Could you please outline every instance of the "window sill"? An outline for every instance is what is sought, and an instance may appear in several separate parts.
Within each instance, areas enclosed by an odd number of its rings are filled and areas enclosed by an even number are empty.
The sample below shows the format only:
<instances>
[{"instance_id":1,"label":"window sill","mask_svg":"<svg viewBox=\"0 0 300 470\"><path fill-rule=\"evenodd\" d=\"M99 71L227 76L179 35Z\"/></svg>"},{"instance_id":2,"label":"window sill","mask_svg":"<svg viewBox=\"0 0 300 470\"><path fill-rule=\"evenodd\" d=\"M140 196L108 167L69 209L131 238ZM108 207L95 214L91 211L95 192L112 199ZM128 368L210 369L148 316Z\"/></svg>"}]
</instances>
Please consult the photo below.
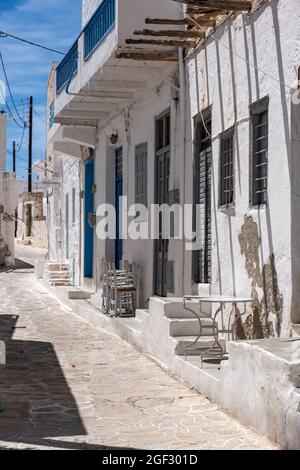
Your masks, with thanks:
<instances>
[{"instance_id":1,"label":"window sill","mask_svg":"<svg viewBox=\"0 0 300 470\"><path fill-rule=\"evenodd\" d=\"M230 204L228 205L220 206L218 210L219 210L219 212L230 215L235 215L235 206L234 204Z\"/></svg>"},{"instance_id":2,"label":"window sill","mask_svg":"<svg viewBox=\"0 0 300 470\"><path fill-rule=\"evenodd\" d=\"M249 207L247 213L248 211L248 213L260 211L265 211L267 208L267 204L260 204L262 205L250 206Z\"/></svg>"}]
</instances>

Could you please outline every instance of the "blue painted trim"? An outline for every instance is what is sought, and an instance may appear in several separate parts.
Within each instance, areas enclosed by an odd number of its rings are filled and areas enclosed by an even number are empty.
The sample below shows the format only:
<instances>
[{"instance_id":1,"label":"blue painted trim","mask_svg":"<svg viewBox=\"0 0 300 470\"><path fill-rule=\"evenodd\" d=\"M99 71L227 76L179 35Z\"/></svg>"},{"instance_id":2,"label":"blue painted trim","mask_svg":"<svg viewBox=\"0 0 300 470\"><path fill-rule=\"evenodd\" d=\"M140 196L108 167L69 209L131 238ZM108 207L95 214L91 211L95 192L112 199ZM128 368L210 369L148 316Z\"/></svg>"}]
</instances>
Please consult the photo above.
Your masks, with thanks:
<instances>
[{"instance_id":1,"label":"blue painted trim","mask_svg":"<svg viewBox=\"0 0 300 470\"><path fill-rule=\"evenodd\" d=\"M64 58L57 67L56 72L56 92L58 96L66 87L71 77L73 78L78 72L78 59L79 55L78 50L78 42L81 35L84 34L84 61L88 60L113 29L115 27L116 17L116 4L115 0L103 0L83 30L80 34L71 48ZM87 35L89 35L90 44L87 43Z\"/></svg>"},{"instance_id":2,"label":"blue painted trim","mask_svg":"<svg viewBox=\"0 0 300 470\"><path fill-rule=\"evenodd\" d=\"M99 47L105 40L113 30L115 27L115 23L116 25L115 21L110 28L105 34L98 44L94 47L90 53L84 58L84 61L87 62L94 54Z\"/></svg>"},{"instance_id":3,"label":"blue painted trim","mask_svg":"<svg viewBox=\"0 0 300 470\"><path fill-rule=\"evenodd\" d=\"M85 177L84 200L84 278L93 278L93 269L94 247L94 229L90 225L88 221L88 216L90 213L94 213L94 195L93 191L94 179L94 159L86 162L85 165Z\"/></svg>"},{"instance_id":4,"label":"blue painted trim","mask_svg":"<svg viewBox=\"0 0 300 470\"><path fill-rule=\"evenodd\" d=\"M100 44L108 33L111 28L115 24L116 10L115 0L103 0L85 27L83 31L84 37L84 59L86 60Z\"/></svg>"}]
</instances>

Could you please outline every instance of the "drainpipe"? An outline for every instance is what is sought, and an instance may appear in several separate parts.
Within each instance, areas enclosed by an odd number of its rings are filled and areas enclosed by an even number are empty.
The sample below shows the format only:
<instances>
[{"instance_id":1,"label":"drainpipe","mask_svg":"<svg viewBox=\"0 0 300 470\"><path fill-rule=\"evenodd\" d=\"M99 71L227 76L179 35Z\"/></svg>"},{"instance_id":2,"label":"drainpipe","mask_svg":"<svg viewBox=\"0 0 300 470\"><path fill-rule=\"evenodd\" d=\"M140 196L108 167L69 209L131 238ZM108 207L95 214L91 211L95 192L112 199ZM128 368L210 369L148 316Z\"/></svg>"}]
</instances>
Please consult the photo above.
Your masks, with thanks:
<instances>
[{"instance_id":1,"label":"drainpipe","mask_svg":"<svg viewBox=\"0 0 300 470\"><path fill-rule=\"evenodd\" d=\"M180 90L179 94L180 98L180 129L181 155L180 164L181 177L180 186L181 200L183 223L183 228L184 230L185 212L185 185L186 161L185 163L186 155L186 100L185 95L186 91L185 68L183 52L183 48L179 48L178 52L179 64L179 68ZM186 294L184 291L185 289L184 283L185 277L185 234L183 229L182 252L182 295Z\"/></svg>"}]
</instances>

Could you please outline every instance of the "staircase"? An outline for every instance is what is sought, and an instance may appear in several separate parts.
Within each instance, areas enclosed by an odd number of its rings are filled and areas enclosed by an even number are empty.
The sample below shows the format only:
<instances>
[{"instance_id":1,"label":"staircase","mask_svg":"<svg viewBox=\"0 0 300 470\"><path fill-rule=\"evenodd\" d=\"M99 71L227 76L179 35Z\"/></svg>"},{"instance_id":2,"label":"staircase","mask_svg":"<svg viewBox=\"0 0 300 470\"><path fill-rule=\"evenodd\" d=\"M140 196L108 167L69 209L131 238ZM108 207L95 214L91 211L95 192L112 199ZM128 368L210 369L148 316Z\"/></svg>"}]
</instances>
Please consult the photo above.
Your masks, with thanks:
<instances>
[{"instance_id":1,"label":"staircase","mask_svg":"<svg viewBox=\"0 0 300 470\"><path fill-rule=\"evenodd\" d=\"M165 306L165 315L169 322L169 334L175 344L175 354L181 356L185 355L186 348L192 344L197 338L200 331L199 320L189 311L184 309L183 305L183 301L174 302L170 301ZM214 337L213 320L207 317L207 313L203 312L200 315L202 326L202 334L199 339L188 352L189 356L199 355L214 345L215 341ZM199 302L189 302L187 306L198 313L199 311ZM225 348L225 344L224 340L220 340L221 345Z\"/></svg>"},{"instance_id":2,"label":"staircase","mask_svg":"<svg viewBox=\"0 0 300 470\"><path fill-rule=\"evenodd\" d=\"M297 337L300 336L300 324L292 324L291 328L291 332L293 337Z\"/></svg>"},{"instance_id":3,"label":"staircase","mask_svg":"<svg viewBox=\"0 0 300 470\"><path fill-rule=\"evenodd\" d=\"M45 269L44 278L50 285L55 286L71 286L72 274L71 275L69 264L63 263L47 263Z\"/></svg>"}]
</instances>

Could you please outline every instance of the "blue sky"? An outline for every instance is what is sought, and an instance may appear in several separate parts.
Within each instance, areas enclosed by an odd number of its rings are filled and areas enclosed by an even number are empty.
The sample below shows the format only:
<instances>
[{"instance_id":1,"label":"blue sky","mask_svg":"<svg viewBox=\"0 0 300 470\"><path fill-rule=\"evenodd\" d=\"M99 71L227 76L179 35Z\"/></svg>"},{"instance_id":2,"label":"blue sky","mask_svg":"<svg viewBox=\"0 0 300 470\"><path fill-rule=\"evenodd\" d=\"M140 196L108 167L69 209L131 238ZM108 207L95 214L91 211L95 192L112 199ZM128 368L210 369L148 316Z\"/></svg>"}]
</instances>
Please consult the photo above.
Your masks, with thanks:
<instances>
[{"instance_id":1,"label":"blue sky","mask_svg":"<svg viewBox=\"0 0 300 470\"><path fill-rule=\"evenodd\" d=\"M0 0L0 30L9 33L63 52L68 51L81 29L81 0ZM44 158L45 153L46 105L46 90L48 76L52 62L61 60L61 56L27 45L15 40L6 38L0 38L0 48L5 64L13 95L22 116L23 110L21 100L27 99L31 94L34 98L34 107L40 118L34 113L33 154L34 161ZM8 136L7 171L12 169L12 159L11 152L13 139L20 143L22 130L15 125L13 121L9 121ZM25 134L22 147L18 153L18 178L26 177L28 134ZM0 68L0 80L4 80L3 74ZM6 107L0 104L0 110ZM12 104L7 97L10 106Z\"/></svg>"}]
</instances>

